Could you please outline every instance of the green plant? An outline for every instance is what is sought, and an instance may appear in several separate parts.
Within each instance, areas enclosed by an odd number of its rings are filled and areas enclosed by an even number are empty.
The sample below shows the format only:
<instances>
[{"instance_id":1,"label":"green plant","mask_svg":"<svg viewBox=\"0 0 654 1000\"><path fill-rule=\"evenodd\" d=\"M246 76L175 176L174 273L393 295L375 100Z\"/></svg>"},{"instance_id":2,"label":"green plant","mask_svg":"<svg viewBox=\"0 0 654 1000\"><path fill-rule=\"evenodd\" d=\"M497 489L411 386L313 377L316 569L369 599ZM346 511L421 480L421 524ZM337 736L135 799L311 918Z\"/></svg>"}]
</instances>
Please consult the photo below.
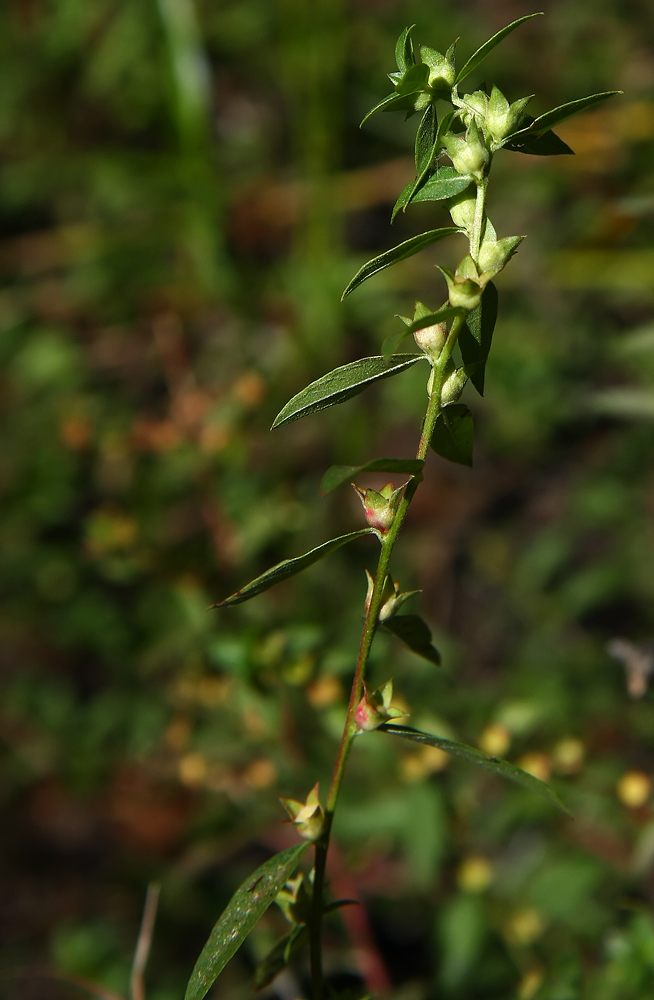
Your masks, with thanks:
<instances>
[{"instance_id":1,"label":"green plant","mask_svg":"<svg viewBox=\"0 0 654 1000\"><path fill-rule=\"evenodd\" d=\"M303 841L268 860L241 885L219 919L196 964L186 992L186 1000L201 1000L266 909L277 899L292 928L260 964L255 977L257 987L266 986L300 948L308 942L314 1000L323 998L322 925L324 914L348 902L325 900L325 868L332 823L349 754L355 739L372 730L436 747L513 780L566 810L550 787L520 768L468 746L396 723L406 713L392 704L392 681L371 692L366 685L366 668L375 633L385 628L415 653L437 665L440 660L427 625L418 615L397 613L415 591L403 592L388 574L393 547L419 483L430 448L447 461L472 465L473 416L460 398L468 381L483 395L485 369L497 317L498 297L493 278L508 264L524 236L498 237L485 209L492 158L502 149L533 155L569 154L573 151L551 130L560 122L619 92L601 93L577 100L532 119L526 112L529 96L510 103L496 86L462 94L458 88L504 37L536 14L517 19L487 41L456 71L454 42L444 55L424 45L416 55L410 27L404 30L396 46L397 71L390 74L393 92L369 112L398 110L421 115L415 142L416 177L399 196L392 217L415 202L444 202L455 224L416 235L365 264L346 288L343 298L374 274L450 236L465 235L469 249L454 271L440 268L447 287L447 297L437 310L418 302L412 317L402 317L404 328L384 342L381 356L364 358L338 368L309 385L290 400L274 420L273 429L349 399L376 381L394 376L420 362L428 363L427 405L415 458L379 458L357 467L332 466L322 480L325 493L364 471L388 472L411 477L397 489L390 483L380 491L357 488L368 526L335 538L296 558L283 561L217 604L217 609L239 604L296 574L344 544L365 535L375 535L381 547L375 576L368 575L364 623L344 729L328 793L323 806L316 785L304 801L282 800ZM310 846L316 853L312 875L291 877ZM421 353L397 354L402 342L412 334ZM438 101L449 103L452 109L437 117ZM440 164L445 155L452 165Z\"/></svg>"}]
</instances>

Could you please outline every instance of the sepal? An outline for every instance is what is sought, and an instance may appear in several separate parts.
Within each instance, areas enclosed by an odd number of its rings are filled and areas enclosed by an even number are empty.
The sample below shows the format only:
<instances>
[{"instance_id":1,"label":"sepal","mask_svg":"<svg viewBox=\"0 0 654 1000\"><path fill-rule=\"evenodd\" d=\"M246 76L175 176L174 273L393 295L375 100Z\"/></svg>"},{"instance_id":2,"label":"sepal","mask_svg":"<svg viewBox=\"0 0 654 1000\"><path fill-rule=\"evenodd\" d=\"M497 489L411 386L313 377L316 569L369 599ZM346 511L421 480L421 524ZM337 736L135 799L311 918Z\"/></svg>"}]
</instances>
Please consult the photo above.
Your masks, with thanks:
<instances>
[{"instance_id":1,"label":"sepal","mask_svg":"<svg viewBox=\"0 0 654 1000\"><path fill-rule=\"evenodd\" d=\"M475 309L480 304L482 289L479 278L469 277L453 274L448 268L438 267L445 278L448 286L449 300L452 307L465 309L467 312Z\"/></svg>"},{"instance_id":2,"label":"sepal","mask_svg":"<svg viewBox=\"0 0 654 1000\"><path fill-rule=\"evenodd\" d=\"M299 834L305 839L311 841L317 840L323 831L325 818L324 810L319 800L319 786L317 782L309 793L305 802L291 799L279 799L290 816L290 821L296 828Z\"/></svg>"},{"instance_id":3,"label":"sepal","mask_svg":"<svg viewBox=\"0 0 654 1000\"><path fill-rule=\"evenodd\" d=\"M392 704L393 686L392 680L390 680L370 694L364 682L364 694L355 712L355 722L360 733L373 731L385 722L395 718L406 717L407 713Z\"/></svg>"},{"instance_id":4,"label":"sepal","mask_svg":"<svg viewBox=\"0 0 654 1000\"><path fill-rule=\"evenodd\" d=\"M304 873L300 872L295 878L288 881L284 887L277 895L275 900L289 923L296 925L309 923L311 912L312 895L307 889Z\"/></svg>"},{"instance_id":5,"label":"sepal","mask_svg":"<svg viewBox=\"0 0 654 1000\"><path fill-rule=\"evenodd\" d=\"M497 87L493 86L488 103L486 120L487 130L491 137L496 148L500 148L504 140L518 128L524 118L525 110L533 95L519 99L510 104L506 98Z\"/></svg>"}]
</instances>

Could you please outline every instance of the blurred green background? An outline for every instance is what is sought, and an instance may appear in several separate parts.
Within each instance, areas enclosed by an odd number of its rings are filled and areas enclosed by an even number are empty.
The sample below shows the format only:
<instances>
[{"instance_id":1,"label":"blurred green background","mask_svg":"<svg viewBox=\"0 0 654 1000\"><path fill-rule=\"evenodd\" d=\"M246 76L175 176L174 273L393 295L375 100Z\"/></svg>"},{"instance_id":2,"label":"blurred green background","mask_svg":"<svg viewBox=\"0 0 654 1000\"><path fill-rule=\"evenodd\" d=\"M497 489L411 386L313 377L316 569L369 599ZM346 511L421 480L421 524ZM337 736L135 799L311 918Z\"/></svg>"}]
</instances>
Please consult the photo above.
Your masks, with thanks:
<instances>
[{"instance_id":1,"label":"blurred green background","mask_svg":"<svg viewBox=\"0 0 654 1000\"><path fill-rule=\"evenodd\" d=\"M376 352L417 298L438 307L444 292L432 265L464 250L445 243L373 279L340 306L340 292L362 261L422 229L449 224L439 206L414 206L390 228L391 204L412 175L414 120L379 114L357 129L364 112L387 92L395 38L414 21L416 39L442 50L460 34L460 59L507 22L533 10L522 0L213 0L7 0L0 11L0 271L0 504L1 822L0 996L9 1000L89 997L85 988L39 976L47 971L124 996L146 885L160 878L162 897L149 975L149 1000L177 1000L216 916L239 881L270 853L292 842L277 796L302 794L331 771L356 649L372 543L365 539L247 605L221 613L204 609L271 564L362 524L360 506L346 486L320 500L319 481L328 465L414 453L425 397L424 374L413 370L335 409L269 434L270 421L289 396L335 365ZM364 900L328 925L326 965L335 988L391 990L398 999L647 1000L654 981L654 819L650 797L654 744L653 695L634 698L654 634L654 178L654 8L643 0L546 0L544 12L497 48L484 68L511 100L534 91L536 113L594 91L623 88L625 95L559 129L577 157L539 158L503 152L494 165L489 211L499 235L530 234L500 281L500 316L483 400L470 393L478 433L473 471L432 458L393 562L403 588L423 588L414 606L429 621L445 657L440 671L381 636L375 641L373 679L392 677L415 725L497 752L550 780L576 816L572 823L521 790L376 733L355 746L338 815L330 876L335 894ZM285 927L281 914L270 910L210 995L233 1000L249 997L253 965ZM306 995L302 962L273 988L280 1000Z\"/></svg>"}]
</instances>

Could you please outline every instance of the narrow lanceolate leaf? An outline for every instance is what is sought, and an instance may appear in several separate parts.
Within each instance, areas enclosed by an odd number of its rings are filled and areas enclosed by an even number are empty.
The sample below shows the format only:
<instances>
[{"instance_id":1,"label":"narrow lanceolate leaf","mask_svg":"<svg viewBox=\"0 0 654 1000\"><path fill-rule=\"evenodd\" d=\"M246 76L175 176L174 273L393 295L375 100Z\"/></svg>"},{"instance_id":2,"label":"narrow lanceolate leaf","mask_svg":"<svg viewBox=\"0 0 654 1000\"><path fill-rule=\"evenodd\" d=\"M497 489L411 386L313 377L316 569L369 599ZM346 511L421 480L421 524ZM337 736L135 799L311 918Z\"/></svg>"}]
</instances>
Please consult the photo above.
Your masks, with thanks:
<instances>
[{"instance_id":1,"label":"narrow lanceolate leaf","mask_svg":"<svg viewBox=\"0 0 654 1000\"><path fill-rule=\"evenodd\" d=\"M320 489L320 494L324 495L343 483L349 481L357 475L363 472L388 472L402 474L416 475L421 472L425 461L418 459L378 458L358 466L335 465L329 468L323 477Z\"/></svg>"},{"instance_id":2,"label":"narrow lanceolate leaf","mask_svg":"<svg viewBox=\"0 0 654 1000\"><path fill-rule=\"evenodd\" d=\"M501 41L522 24L534 17L544 12L537 12L532 14L524 16L514 21L498 32L483 44L468 60L457 75L455 83L458 84L464 80L483 60Z\"/></svg>"},{"instance_id":3,"label":"narrow lanceolate leaf","mask_svg":"<svg viewBox=\"0 0 654 1000\"><path fill-rule=\"evenodd\" d=\"M415 147L415 164L418 175L422 172L424 168L430 164L432 158L437 129L437 122L436 111L434 105L430 104L425 111L422 117L416 134Z\"/></svg>"},{"instance_id":4,"label":"narrow lanceolate leaf","mask_svg":"<svg viewBox=\"0 0 654 1000\"><path fill-rule=\"evenodd\" d=\"M468 407L460 403L453 403L444 407L438 417L435 425L430 444L433 450L442 457L457 464L472 466L473 462L473 417Z\"/></svg>"},{"instance_id":5,"label":"narrow lanceolate leaf","mask_svg":"<svg viewBox=\"0 0 654 1000\"><path fill-rule=\"evenodd\" d=\"M291 876L309 845L308 841L281 852L263 864L238 888L214 927L208 940L197 961L185 993L185 1000L202 1000L220 973Z\"/></svg>"},{"instance_id":6,"label":"narrow lanceolate leaf","mask_svg":"<svg viewBox=\"0 0 654 1000\"><path fill-rule=\"evenodd\" d=\"M383 622L384 627L404 643L412 652L437 665L441 664L441 657L439 652L432 644L432 636L429 628L422 618L416 615L397 615Z\"/></svg>"},{"instance_id":7,"label":"narrow lanceolate leaf","mask_svg":"<svg viewBox=\"0 0 654 1000\"><path fill-rule=\"evenodd\" d=\"M404 107L406 99L404 95L394 92L384 98L367 113L360 123L360 127L374 114L378 111L393 110L400 107Z\"/></svg>"},{"instance_id":8,"label":"narrow lanceolate leaf","mask_svg":"<svg viewBox=\"0 0 654 1000\"><path fill-rule=\"evenodd\" d=\"M361 284L373 275L384 269L410 257L429 246L449 236L461 232L457 227L446 227L426 232L413 237L366 263L356 274L343 293L341 301Z\"/></svg>"},{"instance_id":9,"label":"narrow lanceolate leaf","mask_svg":"<svg viewBox=\"0 0 654 1000\"><path fill-rule=\"evenodd\" d=\"M338 368L312 383L292 398L283 408L272 423L272 429L345 401L361 392L372 383L392 376L410 367L418 361L426 359L424 355L414 354L398 354L389 359L379 356L364 358Z\"/></svg>"},{"instance_id":10,"label":"narrow lanceolate leaf","mask_svg":"<svg viewBox=\"0 0 654 1000\"><path fill-rule=\"evenodd\" d=\"M217 608L240 604L254 597L275 585L301 572L320 559L354 539L373 532L373 528L365 528L338 537L320 545L301 556L280 562L229 597L211 606L211 608Z\"/></svg>"},{"instance_id":11,"label":"narrow lanceolate leaf","mask_svg":"<svg viewBox=\"0 0 654 1000\"><path fill-rule=\"evenodd\" d=\"M498 312L498 293L494 284L489 282L484 291L480 305L469 313L466 322L459 335L459 346L466 371L479 394L484 396L485 366L490 350Z\"/></svg>"},{"instance_id":12,"label":"narrow lanceolate leaf","mask_svg":"<svg viewBox=\"0 0 654 1000\"><path fill-rule=\"evenodd\" d=\"M549 785L518 767L502 759L490 756L482 751L470 746L421 732L410 727L385 723L380 726L379 730L414 741L439 748L470 763L475 764L498 775L514 782L546 799L569 816L569 811Z\"/></svg>"},{"instance_id":13,"label":"narrow lanceolate leaf","mask_svg":"<svg viewBox=\"0 0 654 1000\"><path fill-rule=\"evenodd\" d=\"M463 192L474 181L471 176L458 174L454 167L441 167L418 189L411 200L416 202L438 201L453 197Z\"/></svg>"},{"instance_id":14,"label":"narrow lanceolate leaf","mask_svg":"<svg viewBox=\"0 0 654 1000\"><path fill-rule=\"evenodd\" d=\"M549 156L554 155L574 155L574 151L555 133L550 130L540 135L533 135L528 132L521 132L514 138L506 141L503 148L510 150L532 155Z\"/></svg>"},{"instance_id":15,"label":"narrow lanceolate leaf","mask_svg":"<svg viewBox=\"0 0 654 1000\"><path fill-rule=\"evenodd\" d=\"M435 198L417 199L417 195L429 180L434 168L434 163L441 145L441 136L447 132L455 113L451 111L442 118L435 135L430 149L426 148L419 131L416 140L416 168L418 172L416 178L404 188L394 206L391 217L391 224L400 210L405 211L408 205L415 200L439 200L451 197L463 190L472 182L472 176L462 186L460 182L461 176L452 168L443 168L452 178L456 177L460 183L451 183L444 186L444 193ZM435 125L437 119L433 111L433 120ZM433 107L429 107L424 117Z\"/></svg>"},{"instance_id":16,"label":"narrow lanceolate leaf","mask_svg":"<svg viewBox=\"0 0 654 1000\"><path fill-rule=\"evenodd\" d=\"M622 93L622 91L611 91L596 94L562 105L538 117L525 129L520 130L509 137L509 141L514 141L519 137L526 133L542 134L555 127L571 117L590 108L602 101Z\"/></svg>"},{"instance_id":17,"label":"narrow lanceolate leaf","mask_svg":"<svg viewBox=\"0 0 654 1000\"><path fill-rule=\"evenodd\" d=\"M416 24L405 28L397 40L395 51L395 56L398 70L403 73L411 66L415 64L415 58L411 33Z\"/></svg>"}]
</instances>

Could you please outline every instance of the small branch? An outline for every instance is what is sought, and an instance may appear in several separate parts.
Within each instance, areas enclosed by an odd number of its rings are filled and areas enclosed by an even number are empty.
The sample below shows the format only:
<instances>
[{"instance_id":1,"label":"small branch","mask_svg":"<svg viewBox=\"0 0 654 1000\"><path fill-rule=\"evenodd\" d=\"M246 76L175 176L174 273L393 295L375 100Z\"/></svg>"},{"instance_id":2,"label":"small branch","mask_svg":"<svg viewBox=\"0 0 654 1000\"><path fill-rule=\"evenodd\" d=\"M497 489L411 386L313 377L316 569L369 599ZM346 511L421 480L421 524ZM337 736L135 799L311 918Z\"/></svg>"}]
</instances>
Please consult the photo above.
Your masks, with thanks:
<instances>
[{"instance_id":1,"label":"small branch","mask_svg":"<svg viewBox=\"0 0 654 1000\"><path fill-rule=\"evenodd\" d=\"M145 992L144 975L150 952L160 892L160 885L153 882L148 885L141 924L133 961L130 979L130 990L131 1000L145 1000Z\"/></svg>"}]
</instances>

